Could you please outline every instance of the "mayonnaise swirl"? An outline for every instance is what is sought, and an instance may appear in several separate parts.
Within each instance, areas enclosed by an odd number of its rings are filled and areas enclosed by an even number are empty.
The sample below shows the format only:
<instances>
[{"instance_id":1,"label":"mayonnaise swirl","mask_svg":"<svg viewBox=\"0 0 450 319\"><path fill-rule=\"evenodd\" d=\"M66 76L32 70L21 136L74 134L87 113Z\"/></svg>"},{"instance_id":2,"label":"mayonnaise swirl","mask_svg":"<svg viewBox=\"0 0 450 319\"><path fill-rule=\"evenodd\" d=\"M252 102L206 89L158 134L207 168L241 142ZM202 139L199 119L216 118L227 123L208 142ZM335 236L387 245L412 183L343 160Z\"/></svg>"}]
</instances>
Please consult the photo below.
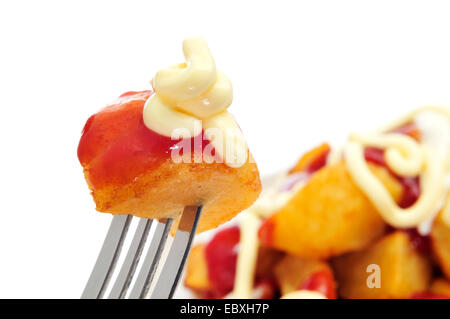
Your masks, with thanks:
<instances>
[{"instance_id":1,"label":"mayonnaise swirl","mask_svg":"<svg viewBox=\"0 0 450 319\"><path fill-rule=\"evenodd\" d=\"M239 128L227 109L232 102L233 96L232 84L225 74L216 70L215 62L205 41L200 38L186 38L183 43L183 50L186 62L158 71L152 81L155 94L148 99L144 108L143 117L145 125L150 129L162 135L170 137L174 136L186 138L197 136L204 130L206 135L214 145L216 152L229 166L238 167L246 162L248 154L245 140ZM236 156L235 149L244 150L240 156Z\"/></svg>"},{"instance_id":2,"label":"mayonnaise swirl","mask_svg":"<svg viewBox=\"0 0 450 319\"><path fill-rule=\"evenodd\" d=\"M344 150L348 170L353 180L366 195L387 223L398 228L416 227L434 215L439 208L448 191L445 178L448 173L449 151L443 156L433 147L424 143L420 144L409 136L383 131L379 131L368 135L352 135ZM371 171L364 157L364 148L368 146L385 149L385 160L390 169L400 176L409 177L420 176L421 184L421 195L414 205L406 209L399 208L387 190ZM414 120L415 116L425 110L437 111L445 115L450 119L448 109L430 108L417 111L397 122L393 125L385 128L391 130Z\"/></svg>"}]
</instances>

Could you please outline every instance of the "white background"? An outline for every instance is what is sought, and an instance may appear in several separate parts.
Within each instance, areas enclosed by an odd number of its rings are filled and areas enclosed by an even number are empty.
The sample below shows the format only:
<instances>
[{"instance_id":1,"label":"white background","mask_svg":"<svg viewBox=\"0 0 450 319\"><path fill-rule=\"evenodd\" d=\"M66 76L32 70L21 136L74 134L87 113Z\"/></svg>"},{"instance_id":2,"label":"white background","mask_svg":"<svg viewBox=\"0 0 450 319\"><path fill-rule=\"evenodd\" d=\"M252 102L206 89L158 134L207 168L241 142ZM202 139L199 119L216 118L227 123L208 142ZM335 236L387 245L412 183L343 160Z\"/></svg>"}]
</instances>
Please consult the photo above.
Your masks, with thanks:
<instances>
[{"instance_id":1,"label":"white background","mask_svg":"<svg viewBox=\"0 0 450 319\"><path fill-rule=\"evenodd\" d=\"M218 67L228 75L234 86L234 102L231 108L244 132L263 175L291 165L305 149L326 140L343 141L349 132L368 130L416 107L428 104L450 105L450 6L448 1L228 1L80 1L0 1L0 118L1 142L0 297L79 297L92 267L109 223L110 216L96 213L78 162L76 151L81 130L87 117L125 91L147 89L155 70L183 61L180 41L187 35L203 36L209 43Z\"/></svg>"}]
</instances>

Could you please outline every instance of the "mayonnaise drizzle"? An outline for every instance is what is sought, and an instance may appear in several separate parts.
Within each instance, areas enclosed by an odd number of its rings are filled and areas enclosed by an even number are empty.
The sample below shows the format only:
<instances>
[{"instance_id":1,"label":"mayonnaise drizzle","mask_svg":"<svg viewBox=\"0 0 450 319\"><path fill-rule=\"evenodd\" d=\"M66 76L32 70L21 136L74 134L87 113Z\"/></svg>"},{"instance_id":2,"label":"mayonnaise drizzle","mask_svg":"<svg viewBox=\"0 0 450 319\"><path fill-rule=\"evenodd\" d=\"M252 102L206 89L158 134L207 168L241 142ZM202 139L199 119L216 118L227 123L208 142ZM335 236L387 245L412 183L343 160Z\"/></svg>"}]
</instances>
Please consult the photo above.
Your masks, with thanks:
<instances>
[{"instance_id":1,"label":"mayonnaise drizzle","mask_svg":"<svg viewBox=\"0 0 450 319\"><path fill-rule=\"evenodd\" d=\"M298 290L286 294L281 297L281 299L327 299L324 295L316 291L306 290Z\"/></svg>"},{"instance_id":2,"label":"mayonnaise drizzle","mask_svg":"<svg viewBox=\"0 0 450 319\"><path fill-rule=\"evenodd\" d=\"M425 144L420 144L410 137L395 133L387 133L386 130L391 130L414 120L415 116L426 110L436 111L446 115L450 121L450 112L446 109L432 107L418 110L380 131L367 135L352 135L344 150L347 167L351 176L354 181L366 195L388 224L398 228L416 227L434 215L440 204L448 191L445 179L448 172L448 154L443 157L432 146ZM390 169L401 176L421 176L421 194L418 200L412 207L405 209L399 208L385 187L370 170L364 156L364 149L369 146L385 149L385 159Z\"/></svg>"},{"instance_id":3,"label":"mayonnaise drizzle","mask_svg":"<svg viewBox=\"0 0 450 319\"><path fill-rule=\"evenodd\" d=\"M230 80L221 72L216 70L215 62L205 41L200 38L186 38L183 43L183 50L186 62L168 68L157 72L151 83L155 92L146 102L143 113L144 124L150 129L162 135L169 137L174 136L188 138L200 135L203 129L207 137L212 139L211 141L218 155L231 167L240 167L247 161L248 151L246 143L241 131L232 117L227 111L233 99L233 92Z\"/></svg>"},{"instance_id":4,"label":"mayonnaise drizzle","mask_svg":"<svg viewBox=\"0 0 450 319\"><path fill-rule=\"evenodd\" d=\"M254 276L257 262L259 245L258 232L262 219L267 217L274 212L282 208L306 183L300 182L288 192L281 192L278 191L280 185L286 177L286 174L282 174L274 184L277 185L272 189L264 191L255 203L241 215L240 226L240 231L241 237L233 292L229 295L233 298L248 299L253 297Z\"/></svg>"},{"instance_id":5,"label":"mayonnaise drizzle","mask_svg":"<svg viewBox=\"0 0 450 319\"><path fill-rule=\"evenodd\" d=\"M252 214L245 214L240 225L240 243L236 271L235 283L233 293L234 298L245 299L250 299L252 296L254 278L256 266L259 243L258 238L258 230L261 223L260 219L256 216Z\"/></svg>"}]
</instances>

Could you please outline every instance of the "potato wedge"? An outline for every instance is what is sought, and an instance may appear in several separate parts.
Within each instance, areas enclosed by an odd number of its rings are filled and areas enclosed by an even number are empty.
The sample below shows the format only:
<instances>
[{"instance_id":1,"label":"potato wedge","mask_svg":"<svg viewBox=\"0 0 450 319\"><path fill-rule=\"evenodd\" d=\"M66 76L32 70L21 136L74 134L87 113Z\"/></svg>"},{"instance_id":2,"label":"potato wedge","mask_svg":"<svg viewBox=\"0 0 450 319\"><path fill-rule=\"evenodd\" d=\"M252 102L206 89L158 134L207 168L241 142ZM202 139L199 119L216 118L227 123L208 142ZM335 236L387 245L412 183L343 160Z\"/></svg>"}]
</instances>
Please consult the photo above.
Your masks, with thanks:
<instances>
[{"instance_id":1,"label":"potato wedge","mask_svg":"<svg viewBox=\"0 0 450 319\"><path fill-rule=\"evenodd\" d=\"M290 255L285 255L275 267L274 272L276 280L280 288L282 296L284 295L300 289L303 283L314 274L320 272L324 271L332 274L332 269L326 262L308 259Z\"/></svg>"},{"instance_id":2,"label":"potato wedge","mask_svg":"<svg viewBox=\"0 0 450 319\"><path fill-rule=\"evenodd\" d=\"M324 143L319 146L314 148L308 152L303 155L296 164L289 172L291 174L293 173L306 171L313 172L322 167L326 164L327 157L331 149L328 143Z\"/></svg>"},{"instance_id":3,"label":"potato wedge","mask_svg":"<svg viewBox=\"0 0 450 319\"><path fill-rule=\"evenodd\" d=\"M337 279L339 283L339 293L341 297L361 299L368 298L408 298L418 292L422 292L427 290L432 276L432 268L430 260L413 248L409 236L406 232L396 231L384 237L366 250L348 254L335 258L332 262L332 266Z\"/></svg>"},{"instance_id":4,"label":"potato wedge","mask_svg":"<svg viewBox=\"0 0 450 319\"><path fill-rule=\"evenodd\" d=\"M438 295L445 296L449 296L450 298L450 281L444 278L438 278L434 279L429 289L431 293Z\"/></svg>"},{"instance_id":5,"label":"potato wedge","mask_svg":"<svg viewBox=\"0 0 450 319\"><path fill-rule=\"evenodd\" d=\"M431 242L432 250L436 260L440 267L446 278L450 280L450 221L449 223L450 218L449 213L450 215L450 195L447 200L447 205L437 217L433 225L431 233Z\"/></svg>"},{"instance_id":6,"label":"potato wedge","mask_svg":"<svg viewBox=\"0 0 450 319\"><path fill-rule=\"evenodd\" d=\"M186 269L185 286L195 291L200 292L206 292L211 290L211 284L209 279L207 266L206 262L205 251L205 244L198 244L192 248L187 262Z\"/></svg>"},{"instance_id":7,"label":"potato wedge","mask_svg":"<svg viewBox=\"0 0 450 319\"><path fill-rule=\"evenodd\" d=\"M315 173L305 187L298 192L284 207L266 220L260 228L259 235L262 245L275 248L300 257L314 259L324 259L344 253L362 249L384 234L386 229L386 224L367 198L351 179L344 162L340 162L334 165L328 166ZM389 173L385 168L379 166L371 165L371 169L389 190L397 201L402 193L402 187Z\"/></svg>"}]
</instances>

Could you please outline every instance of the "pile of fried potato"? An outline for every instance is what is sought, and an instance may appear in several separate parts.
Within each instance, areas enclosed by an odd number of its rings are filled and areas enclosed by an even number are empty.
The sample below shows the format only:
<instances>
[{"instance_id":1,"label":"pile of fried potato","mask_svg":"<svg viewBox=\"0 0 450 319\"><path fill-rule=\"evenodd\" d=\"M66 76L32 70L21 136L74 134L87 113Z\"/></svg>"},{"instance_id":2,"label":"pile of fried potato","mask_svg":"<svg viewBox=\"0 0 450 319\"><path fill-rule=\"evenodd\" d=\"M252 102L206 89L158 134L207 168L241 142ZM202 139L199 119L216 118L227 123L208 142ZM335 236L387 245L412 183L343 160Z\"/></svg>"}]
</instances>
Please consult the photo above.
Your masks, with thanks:
<instances>
[{"instance_id":1,"label":"pile of fried potato","mask_svg":"<svg viewBox=\"0 0 450 319\"><path fill-rule=\"evenodd\" d=\"M322 286L316 289L331 298L450 298L450 224L444 213L447 209L442 210L433 223L430 235L423 237L414 230L394 229L387 225L365 195L353 182L347 170L345 162L341 161L321 168L314 172L305 186L282 208L263 221L259 232L260 250L255 277L270 279L274 284L275 293L270 297L281 296L304 287L313 274L321 273L329 274L333 285L327 288L336 291L324 293ZM190 256L185 285L203 297L211 286L211 280L208 276L208 266L205 260L205 244L195 247ZM371 169L389 191L394 199L400 200L403 190L402 186L384 166L370 164ZM301 170L314 154L320 153L325 148L321 146L305 155L298 163L293 172ZM450 205L450 196L447 200L447 206Z\"/></svg>"}]
</instances>

